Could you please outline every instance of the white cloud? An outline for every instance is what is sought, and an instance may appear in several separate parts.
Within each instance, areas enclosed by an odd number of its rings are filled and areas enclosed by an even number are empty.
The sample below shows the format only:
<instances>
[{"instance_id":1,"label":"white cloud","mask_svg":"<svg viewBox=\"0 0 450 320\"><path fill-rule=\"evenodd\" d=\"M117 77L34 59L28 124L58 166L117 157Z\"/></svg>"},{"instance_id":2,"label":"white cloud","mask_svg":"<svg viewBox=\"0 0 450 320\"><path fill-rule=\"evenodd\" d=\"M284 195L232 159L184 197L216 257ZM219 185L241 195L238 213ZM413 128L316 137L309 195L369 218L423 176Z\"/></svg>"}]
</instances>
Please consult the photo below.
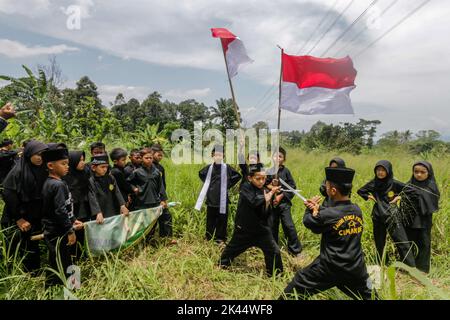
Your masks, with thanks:
<instances>
[{"instance_id":1,"label":"white cloud","mask_svg":"<svg viewBox=\"0 0 450 320\"><path fill-rule=\"evenodd\" d=\"M23 0L19 1L7 0L0 0L0 13L13 14L17 14L25 16L29 18L40 17L49 13L50 5L50 0Z\"/></svg>"},{"instance_id":2,"label":"white cloud","mask_svg":"<svg viewBox=\"0 0 450 320\"><path fill-rule=\"evenodd\" d=\"M122 93L127 101L132 98L137 99L142 102L147 96L153 92L151 89L143 86L138 86L116 85L111 85L105 84L103 85L99 85L98 88L99 95L104 105L109 105L110 102L113 103L118 93Z\"/></svg>"},{"instance_id":3,"label":"white cloud","mask_svg":"<svg viewBox=\"0 0 450 320\"><path fill-rule=\"evenodd\" d=\"M74 51L78 51L78 48L68 46L64 44L49 46L28 46L20 42L7 39L0 39L0 55L4 55L10 58L23 58L27 57L43 55L60 54L66 52Z\"/></svg>"},{"instance_id":4,"label":"white cloud","mask_svg":"<svg viewBox=\"0 0 450 320\"><path fill-rule=\"evenodd\" d=\"M0 0L0 12L12 14L3 17L6 22L14 26L100 50L124 59L135 59L163 66L193 68L223 72L224 68L219 41L212 38L209 29L213 27L227 27L244 41L250 57L256 61L243 69L240 76L265 84L276 84L279 76L280 54L277 43L289 52L296 55L334 1L325 0L277 1L268 0L250 1L233 0L227 1L200 0L196 1L128 1L94 0L77 1L35 0L28 3L44 3L43 10L37 10L33 19L26 19L22 0L16 2ZM379 118L383 123L383 128L413 128L431 127L438 124L430 116L440 119L449 119L450 83L450 42L444 40L450 32L450 3L442 1L431 1L428 5L401 25L363 55L353 60L358 71L357 88L352 94L355 110L361 116ZM370 28L340 55L348 54L352 56L388 29L419 4L422 0L398 1L380 20L379 28ZM339 22L323 39L312 53L319 56L368 5L371 1L355 1ZM69 30L65 27L67 17L58 8L76 3L87 9L89 19L82 19L82 30ZM256 108L259 112L249 112L248 117L256 120L270 116L273 104L267 103L272 100L276 104L277 90L273 90ZM290 114L283 122L289 129L303 129L317 119ZM315 34L315 41L347 5L349 1L338 1L337 5L325 24ZM331 56L367 24L364 18L330 52ZM252 101L248 107L255 105L264 92L246 92ZM378 12L383 11L392 1L380 0L377 4ZM441 124L444 131L450 132L450 126ZM180 89L174 89L173 96L180 96ZM306 52L313 46L313 40L306 47ZM364 107L371 104L375 107L370 110ZM336 123L342 119L336 116Z\"/></svg>"},{"instance_id":5,"label":"white cloud","mask_svg":"<svg viewBox=\"0 0 450 320\"><path fill-rule=\"evenodd\" d=\"M172 89L167 91L163 93L163 97L178 102L188 99L194 99L203 98L209 95L212 89L208 88L204 88L202 89L192 89L186 90Z\"/></svg>"}]
</instances>

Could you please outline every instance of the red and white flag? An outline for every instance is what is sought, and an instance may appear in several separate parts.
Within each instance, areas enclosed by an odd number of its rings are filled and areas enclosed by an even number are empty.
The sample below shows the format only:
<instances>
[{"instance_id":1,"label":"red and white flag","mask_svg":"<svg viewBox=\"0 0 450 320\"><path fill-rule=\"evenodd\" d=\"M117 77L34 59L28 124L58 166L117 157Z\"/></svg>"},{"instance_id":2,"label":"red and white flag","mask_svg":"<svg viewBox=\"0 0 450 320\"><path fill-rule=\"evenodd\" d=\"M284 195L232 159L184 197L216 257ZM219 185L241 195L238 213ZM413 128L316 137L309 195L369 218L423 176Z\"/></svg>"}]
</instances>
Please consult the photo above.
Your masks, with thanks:
<instances>
[{"instance_id":1,"label":"red and white flag","mask_svg":"<svg viewBox=\"0 0 450 320\"><path fill-rule=\"evenodd\" d=\"M211 28L212 36L216 38L220 38L225 55L228 71L231 78L237 75L239 70L240 66L254 62L248 56L244 45L240 38L236 36L228 30L224 28Z\"/></svg>"},{"instance_id":2,"label":"red and white flag","mask_svg":"<svg viewBox=\"0 0 450 320\"><path fill-rule=\"evenodd\" d=\"M282 59L283 67L281 89L281 108L295 113L312 115L313 114L354 114L350 98L350 92L356 87L354 83L357 73L353 66L353 62L349 56L341 59L325 58L318 58L310 56L292 56L283 53Z\"/></svg>"}]
</instances>

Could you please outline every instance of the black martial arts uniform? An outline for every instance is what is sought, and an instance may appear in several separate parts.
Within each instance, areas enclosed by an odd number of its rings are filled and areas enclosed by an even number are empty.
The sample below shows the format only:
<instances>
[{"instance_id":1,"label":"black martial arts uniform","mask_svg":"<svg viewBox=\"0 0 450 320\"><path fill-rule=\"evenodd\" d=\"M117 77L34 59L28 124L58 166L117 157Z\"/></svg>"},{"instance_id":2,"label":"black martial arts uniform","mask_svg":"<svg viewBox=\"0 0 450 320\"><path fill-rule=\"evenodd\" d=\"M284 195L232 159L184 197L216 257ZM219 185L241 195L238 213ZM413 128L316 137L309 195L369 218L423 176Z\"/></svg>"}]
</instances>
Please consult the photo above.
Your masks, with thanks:
<instances>
[{"instance_id":1,"label":"black martial arts uniform","mask_svg":"<svg viewBox=\"0 0 450 320\"><path fill-rule=\"evenodd\" d=\"M160 237L172 237L173 233L172 222L172 217L168 208L164 208L162 213L160 217L158 219L159 231ZM154 161L153 165L158 169L161 175L162 181L163 186L166 193L167 193L166 177L165 172L165 168L159 163L155 161ZM151 231L154 232L155 228Z\"/></svg>"},{"instance_id":2,"label":"black martial arts uniform","mask_svg":"<svg viewBox=\"0 0 450 320\"><path fill-rule=\"evenodd\" d=\"M229 201L228 190L238 183L241 178L241 176L235 169L228 165L226 165L227 175L227 188L226 211L224 214L220 213L220 202L221 180L221 169L222 165L214 163L212 171L210 184L206 196L207 213L206 230L206 238L208 241L214 238L215 242L225 242L227 238L228 209L229 205ZM205 183L210 164L199 171L199 178Z\"/></svg>"},{"instance_id":3,"label":"black martial arts uniform","mask_svg":"<svg viewBox=\"0 0 450 320\"><path fill-rule=\"evenodd\" d=\"M141 167L133 171L133 172L127 180L131 184L133 188L138 188L139 191L136 197L134 206L135 210L158 207L162 201L167 201L167 196L165 190L161 173L154 165L149 168Z\"/></svg>"},{"instance_id":4,"label":"black martial arts uniform","mask_svg":"<svg viewBox=\"0 0 450 320\"><path fill-rule=\"evenodd\" d=\"M291 192L283 192L283 197L280 203L276 206L272 206L271 221L271 225L273 236L276 242L279 243L279 231L280 221L287 240L288 253L295 256L301 253L302 247L298 237L295 225L293 221L291 211L292 203L291 201L295 194ZM285 166L279 166L278 173L278 178L280 178L295 190L296 188L295 180L290 172ZM274 168L269 169L266 183L267 185L271 183L275 177ZM280 184L282 188L286 188Z\"/></svg>"},{"instance_id":5,"label":"black martial arts uniform","mask_svg":"<svg viewBox=\"0 0 450 320\"><path fill-rule=\"evenodd\" d=\"M248 182L241 185L240 195L236 213L234 233L231 240L227 245L222 254L220 260L220 265L225 266L230 266L233 259L251 247L258 247L263 251L265 260L267 275L272 276L273 272L279 273L283 271L282 261L279 247L273 238L268 219L270 212L266 207L266 203L263 190L258 188Z\"/></svg>"},{"instance_id":6,"label":"black martial arts uniform","mask_svg":"<svg viewBox=\"0 0 450 320\"><path fill-rule=\"evenodd\" d=\"M324 207L332 206L331 200L328 196L326 192L326 179L324 179L319 189L320 193L324 196L324 200L322 204ZM336 163L338 168L344 168L346 167L346 163L345 162L342 158L336 157L330 161L329 165L331 168L332 163Z\"/></svg>"},{"instance_id":7,"label":"black martial arts uniform","mask_svg":"<svg viewBox=\"0 0 450 320\"><path fill-rule=\"evenodd\" d=\"M356 192L366 201L371 193L375 198L376 202L373 206L372 214L373 226L373 232L377 253L377 257L379 264L381 262L386 241L387 232L395 244L397 250L401 261L414 268L415 266L411 243L409 242L402 222L396 214L392 214L397 210L397 205L388 203L393 200L403 189L406 185L392 178L394 177L391 162L384 160L377 162L375 169L375 178ZM381 166L387 171L387 177L381 180L376 177L376 168ZM389 264L387 254L385 264Z\"/></svg>"},{"instance_id":8,"label":"black martial arts uniform","mask_svg":"<svg viewBox=\"0 0 450 320\"><path fill-rule=\"evenodd\" d=\"M141 167L142 166L135 166L130 162L125 165L124 170L125 178L128 179L131 174L137 169Z\"/></svg>"},{"instance_id":9,"label":"black martial arts uniform","mask_svg":"<svg viewBox=\"0 0 450 320\"><path fill-rule=\"evenodd\" d=\"M114 165L112 169L111 170L111 174L115 179L117 183L119 189L125 202L128 202L128 196L132 194L133 193L133 189L131 185L126 181L126 177L124 169L115 165Z\"/></svg>"},{"instance_id":10,"label":"black martial arts uniform","mask_svg":"<svg viewBox=\"0 0 450 320\"><path fill-rule=\"evenodd\" d=\"M3 228L9 228L6 237L10 251L13 254L19 245L21 256L26 255L23 261L25 269L30 272L37 271L40 267L40 250L38 241L31 241L31 235L42 233L42 227L41 223L42 215L42 187L48 175L43 165L39 166L33 165L30 160L32 156L47 149L47 145L35 140L31 140L26 146L22 157L8 174L3 183L5 205L1 223ZM28 221L31 225L31 230L25 232L21 232L17 225L17 221L21 219Z\"/></svg>"},{"instance_id":11,"label":"black martial arts uniform","mask_svg":"<svg viewBox=\"0 0 450 320\"><path fill-rule=\"evenodd\" d=\"M73 200L74 211L73 212L76 219L82 222L90 221L91 217L88 194L89 192L89 181L90 173L86 166L82 171L76 169L80 161L82 154L84 157L84 151L69 151L69 173L61 179L66 182L71 193ZM84 244L84 229L76 230L77 245L71 246L71 254L75 256L78 260L81 255Z\"/></svg>"},{"instance_id":12,"label":"black martial arts uniform","mask_svg":"<svg viewBox=\"0 0 450 320\"><path fill-rule=\"evenodd\" d=\"M409 240L415 243L417 250L415 258L416 267L427 274L430 270L431 248L431 239L432 217L433 213L439 210L439 206L440 192L436 182L432 165L426 161L415 162L413 168L417 165L421 165L427 168L428 172L428 178L424 181L417 181L413 175L404 190L401 203L402 208L401 212L405 214L409 213L409 217L405 221L407 235Z\"/></svg>"},{"instance_id":13,"label":"black martial arts uniform","mask_svg":"<svg viewBox=\"0 0 450 320\"><path fill-rule=\"evenodd\" d=\"M67 268L72 264L70 254L70 247L67 245L68 241L68 233L73 232L73 224L75 221L75 217L73 213L73 200L68 186L65 181L49 177L43 187L42 196L43 194L43 214L44 236L49 252L49 263L51 268L58 271L58 253L61 260L62 267L66 277L68 277ZM51 272L47 279L46 284L51 285L61 283L61 279Z\"/></svg>"},{"instance_id":14,"label":"black martial arts uniform","mask_svg":"<svg viewBox=\"0 0 450 320\"><path fill-rule=\"evenodd\" d=\"M18 153L17 151L9 150L0 150L0 186L2 186L4 180L15 164L15 160Z\"/></svg>"},{"instance_id":15,"label":"black martial arts uniform","mask_svg":"<svg viewBox=\"0 0 450 320\"><path fill-rule=\"evenodd\" d=\"M8 122L4 119L1 117L0 118L0 133L4 131L8 124Z\"/></svg>"},{"instance_id":16,"label":"black martial arts uniform","mask_svg":"<svg viewBox=\"0 0 450 320\"><path fill-rule=\"evenodd\" d=\"M307 299L311 295L321 292L336 286L346 294L353 298L371 299L371 285L364 260L364 256L361 245L361 238L363 230L363 222L362 213L359 207L349 201L334 202L333 207L321 207L318 214L315 218L309 209L306 209L303 222L306 227L317 234L322 234L320 254L309 266L297 272L284 291L288 298L293 297L295 292L301 299Z\"/></svg>"},{"instance_id":17,"label":"black martial arts uniform","mask_svg":"<svg viewBox=\"0 0 450 320\"><path fill-rule=\"evenodd\" d=\"M126 204L117 185L116 181L113 176L106 174L106 175L99 177L92 175L89 179L89 193L88 195L91 212L91 219L95 220L98 213L102 213L104 218L112 217L112 216L120 214L120 207Z\"/></svg>"}]
</instances>

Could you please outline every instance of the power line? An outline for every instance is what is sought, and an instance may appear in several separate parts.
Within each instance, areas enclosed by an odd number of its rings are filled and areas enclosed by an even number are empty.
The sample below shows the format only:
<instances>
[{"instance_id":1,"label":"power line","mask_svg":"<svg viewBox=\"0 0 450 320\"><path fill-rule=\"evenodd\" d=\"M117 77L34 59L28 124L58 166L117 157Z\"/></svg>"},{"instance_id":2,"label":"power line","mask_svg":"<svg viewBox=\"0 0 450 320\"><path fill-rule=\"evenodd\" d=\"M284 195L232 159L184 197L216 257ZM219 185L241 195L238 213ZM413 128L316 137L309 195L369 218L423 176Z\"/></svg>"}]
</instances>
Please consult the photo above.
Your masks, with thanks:
<instances>
[{"instance_id":1,"label":"power line","mask_svg":"<svg viewBox=\"0 0 450 320\"><path fill-rule=\"evenodd\" d=\"M324 15L322 19L318 25L311 34L309 38L308 39L297 53L296 55L300 54L300 52L302 52L312 39L316 33L316 31L318 31L323 24L331 13L338 2L338 0L336 0L325 15Z\"/></svg>"},{"instance_id":2,"label":"power line","mask_svg":"<svg viewBox=\"0 0 450 320\"><path fill-rule=\"evenodd\" d=\"M368 11L371 8L378 2L378 0L374 0L348 27L344 30L340 36L336 38L336 39L324 52L321 56L322 57L324 57L329 51L332 48L357 24Z\"/></svg>"},{"instance_id":3,"label":"power line","mask_svg":"<svg viewBox=\"0 0 450 320\"><path fill-rule=\"evenodd\" d=\"M329 27L316 42L312 48L308 51L307 55L309 55L317 46L329 32L336 24L339 20L345 13L350 7L354 2L356 0L351 0L350 2Z\"/></svg>"},{"instance_id":4,"label":"power line","mask_svg":"<svg viewBox=\"0 0 450 320\"><path fill-rule=\"evenodd\" d=\"M357 54L353 57L358 57L364 53L369 49L372 47L400 25L409 18L416 13L432 0L425 0L417 7L409 13L398 22L395 24L384 33L372 42Z\"/></svg>"},{"instance_id":5,"label":"power line","mask_svg":"<svg viewBox=\"0 0 450 320\"><path fill-rule=\"evenodd\" d=\"M367 24L361 31L357 33L354 37L338 50L335 52L334 56L337 56L340 52L344 50L352 43L362 35L369 27ZM381 13L377 18L376 20L380 19L383 15L391 9L398 1L399 0L393 0Z\"/></svg>"}]
</instances>

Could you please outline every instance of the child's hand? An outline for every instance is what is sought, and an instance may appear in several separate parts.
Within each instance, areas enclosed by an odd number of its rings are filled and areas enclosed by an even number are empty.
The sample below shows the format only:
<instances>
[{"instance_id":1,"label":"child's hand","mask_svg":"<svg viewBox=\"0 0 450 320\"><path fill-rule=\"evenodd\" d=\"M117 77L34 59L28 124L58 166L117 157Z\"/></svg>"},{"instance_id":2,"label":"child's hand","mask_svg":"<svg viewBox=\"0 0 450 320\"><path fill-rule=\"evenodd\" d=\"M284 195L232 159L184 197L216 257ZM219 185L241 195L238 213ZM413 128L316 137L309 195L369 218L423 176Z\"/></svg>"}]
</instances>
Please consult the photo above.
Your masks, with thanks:
<instances>
[{"instance_id":1,"label":"child's hand","mask_svg":"<svg viewBox=\"0 0 450 320\"><path fill-rule=\"evenodd\" d=\"M401 200L401 196L396 196L391 202L390 200L390 204L396 204Z\"/></svg>"},{"instance_id":2,"label":"child's hand","mask_svg":"<svg viewBox=\"0 0 450 320\"><path fill-rule=\"evenodd\" d=\"M76 236L75 232L72 232L68 234L68 241L67 245L70 246L75 244L76 242Z\"/></svg>"},{"instance_id":3,"label":"child's hand","mask_svg":"<svg viewBox=\"0 0 450 320\"><path fill-rule=\"evenodd\" d=\"M84 225L82 224L84 223L78 220L76 220L73 224L73 226L74 230L78 230L76 231L83 229Z\"/></svg>"},{"instance_id":4,"label":"child's hand","mask_svg":"<svg viewBox=\"0 0 450 320\"><path fill-rule=\"evenodd\" d=\"M0 117L1 117L6 120L11 119L9 118L15 117L16 113L14 108L12 104L11 103L7 103L7 104L3 106L0 110Z\"/></svg>"},{"instance_id":5,"label":"child's hand","mask_svg":"<svg viewBox=\"0 0 450 320\"><path fill-rule=\"evenodd\" d=\"M278 205L281 201L283 199L284 195L285 194L282 193L278 194L275 198L273 202L274 205ZM279 187L277 187L278 189L276 190L279 190Z\"/></svg>"},{"instance_id":6,"label":"child's hand","mask_svg":"<svg viewBox=\"0 0 450 320\"><path fill-rule=\"evenodd\" d=\"M129 215L129 211L127 207L124 205L122 205L120 209L122 215L127 216Z\"/></svg>"},{"instance_id":7,"label":"child's hand","mask_svg":"<svg viewBox=\"0 0 450 320\"><path fill-rule=\"evenodd\" d=\"M22 232L26 232L30 230L31 228L31 224L27 221L25 219L21 218L16 223L19 228L21 231Z\"/></svg>"},{"instance_id":8,"label":"child's hand","mask_svg":"<svg viewBox=\"0 0 450 320\"><path fill-rule=\"evenodd\" d=\"M167 208L168 207L167 202L168 201L161 201L160 204L163 208Z\"/></svg>"},{"instance_id":9,"label":"child's hand","mask_svg":"<svg viewBox=\"0 0 450 320\"><path fill-rule=\"evenodd\" d=\"M102 213L101 212L97 214L96 219L97 224L103 224L104 222L104 218Z\"/></svg>"},{"instance_id":10,"label":"child's hand","mask_svg":"<svg viewBox=\"0 0 450 320\"><path fill-rule=\"evenodd\" d=\"M373 200L371 201L377 202L374 196L373 195L369 195L368 198L368 200Z\"/></svg>"},{"instance_id":11,"label":"child's hand","mask_svg":"<svg viewBox=\"0 0 450 320\"><path fill-rule=\"evenodd\" d=\"M267 206L270 202L274 194L274 191L272 190L268 192L265 189L264 191L264 195L266 203Z\"/></svg>"},{"instance_id":12,"label":"child's hand","mask_svg":"<svg viewBox=\"0 0 450 320\"><path fill-rule=\"evenodd\" d=\"M315 196L314 198L307 200L304 203L307 208L312 211L312 215L315 217L317 216L319 212L320 206L319 202L316 202L317 198Z\"/></svg>"}]
</instances>

